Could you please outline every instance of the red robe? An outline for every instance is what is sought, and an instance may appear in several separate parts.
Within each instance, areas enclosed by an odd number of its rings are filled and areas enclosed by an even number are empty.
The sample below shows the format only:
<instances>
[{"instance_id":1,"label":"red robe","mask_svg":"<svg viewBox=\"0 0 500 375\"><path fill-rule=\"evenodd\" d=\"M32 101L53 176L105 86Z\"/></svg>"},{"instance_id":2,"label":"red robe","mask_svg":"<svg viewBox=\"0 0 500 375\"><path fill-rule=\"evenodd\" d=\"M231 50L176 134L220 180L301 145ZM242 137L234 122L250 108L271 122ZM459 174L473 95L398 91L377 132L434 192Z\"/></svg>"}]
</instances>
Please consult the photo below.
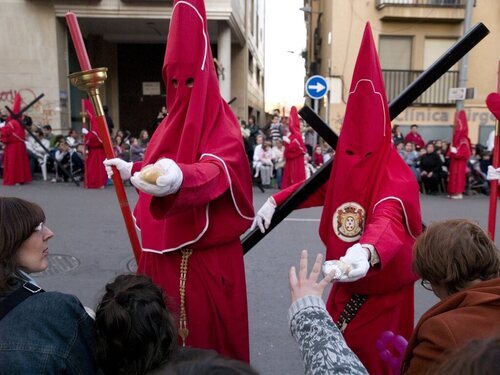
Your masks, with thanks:
<instances>
[{"instance_id":1,"label":"red robe","mask_svg":"<svg viewBox=\"0 0 500 375\"><path fill-rule=\"evenodd\" d=\"M108 178L103 163L106 158L102 141L95 131L91 131L85 135L85 143L88 153L85 163L85 169L87 185L86 187L90 189L97 189L106 186Z\"/></svg>"},{"instance_id":2,"label":"red robe","mask_svg":"<svg viewBox=\"0 0 500 375\"><path fill-rule=\"evenodd\" d=\"M367 25L354 71L346 112L329 181L304 203L302 207L324 205L320 226L320 236L326 247L326 260L339 259L355 243L373 245L381 261L370 268L366 276L355 282L334 284L327 302L327 308L334 321L338 321L340 315L353 294L367 295L367 299L343 333L348 345L357 355L371 374L387 374L391 370L379 357L375 342L388 330L409 339L413 328L413 285L417 277L412 270L412 246L416 237L421 231L421 222L418 185L411 171L401 158L392 144L389 114L381 72L370 29ZM279 193L274 198L279 206L299 185L295 185Z\"/></svg>"},{"instance_id":3,"label":"red robe","mask_svg":"<svg viewBox=\"0 0 500 375\"><path fill-rule=\"evenodd\" d=\"M239 238L251 224L253 217L251 174L244 149L239 123L220 93L209 42L207 24L203 0L195 0L190 2L176 1L173 7L163 70L163 78L167 88L167 106L169 114L160 124L153 135L144 156L143 162L135 163L132 173L162 158L170 158L178 164L183 174L183 181L178 193L162 197L155 197L141 192L133 214L141 234L143 250L137 272L146 274L165 290L168 304L174 312L180 312L180 274L181 250L188 249L193 251L188 260L185 297L188 331L186 345L215 350L223 355L249 362L249 344L246 291L242 249Z\"/></svg>"},{"instance_id":4,"label":"red robe","mask_svg":"<svg viewBox=\"0 0 500 375\"><path fill-rule=\"evenodd\" d=\"M456 153L450 153L450 167L449 172L448 193L451 195L455 195L464 193L466 186L466 176L467 162L471 155L471 144L468 135L468 126L465 111L461 110L457 117L452 146L458 149Z\"/></svg>"},{"instance_id":5,"label":"red robe","mask_svg":"<svg viewBox=\"0 0 500 375\"><path fill-rule=\"evenodd\" d=\"M199 348L213 349L225 356L249 362L249 341L245 275L243 257L239 236L246 228L234 218L235 210L230 194L229 182L221 165L208 159L207 161L189 165L179 164L184 176L184 180L180 192L174 196L149 200L152 214L141 210L147 210L147 206L137 205L133 215L138 219L138 226L146 229L147 233L141 233L144 246L148 244L148 236L165 224L161 217L165 214L173 216L194 207L207 207L208 222L206 231L199 240L186 247L194 250L188 261L188 272L186 286L186 309L189 334L185 344ZM156 284L162 286L166 294L169 308L178 316L180 303L179 288L181 254L178 250L158 254L145 246L141 255L138 272L149 275ZM165 232L158 231L158 238L151 239L156 243L161 242ZM133 173L141 166L140 162L134 164ZM155 221L154 216L160 217Z\"/></svg>"},{"instance_id":6,"label":"red robe","mask_svg":"<svg viewBox=\"0 0 500 375\"><path fill-rule=\"evenodd\" d=\"M289 127L291 134L289 138L291 143L285 143L285 148L284 155L285 163L282 181L282 189L284 189L291 185L304 181L306 177L304 156L307 151L300 132L300 125L296 108L293 106L290 113L290 122Z\"/></svg>"},{"instance_id":7,"label":"red robe","mask_svg":"<svg viewBox=\"0 0 500 375\"><path fill-rule=\"evenodd\" d=\"M84 104L89 120L90 130L85 137L85 143L88 153L85 163L85 174L86 188L100 188L106 186L108 178L103 162L106 158L102 140L98 134L94 129L99 129L95 121L95 116L92 105L88 99L84 100Z\"/></svg>"},{"instance_id":8,"label":"red robe","mask_svg":"<svg viewBox=\"0 0 500 375\"><path fill-rule=\"evenodd\" d=\"M29 164L29 159L24 141L25 141L25 131L18 121L12 119L7 121L6 125L0 129L0 141L5 145L3 167L3 185L14 185L18 183L25 183L33 181Z\"/></svg>"}]
</instances>

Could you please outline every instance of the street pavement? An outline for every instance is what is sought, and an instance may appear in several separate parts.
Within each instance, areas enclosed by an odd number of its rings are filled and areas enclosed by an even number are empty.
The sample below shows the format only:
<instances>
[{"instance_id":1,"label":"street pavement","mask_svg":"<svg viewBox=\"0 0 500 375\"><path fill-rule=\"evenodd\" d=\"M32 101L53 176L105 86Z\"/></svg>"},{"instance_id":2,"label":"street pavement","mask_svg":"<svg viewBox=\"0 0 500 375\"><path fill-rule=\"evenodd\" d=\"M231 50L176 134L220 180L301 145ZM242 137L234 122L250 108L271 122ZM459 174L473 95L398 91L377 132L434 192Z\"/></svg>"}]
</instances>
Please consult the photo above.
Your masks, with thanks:
<instances>
[{"instance_id":1,"label":"street pavement","mask_svg":"<svg viewBox=\"0 0 500 375\"><path fill-rule=\"evenodd\" d=\"M55 183L36 181L27 185L10 187L0 186L0 196L14 196L33 201L41 205L47 215L47 224L56 234L49 244L52 263L48 271L36 278L45 290L56 290L77 295L85 305L94 308L107 283L117 275L134 269L134 261L114 191L111 186L101 190L86 190L69 183ZM303 374L303 367L299 349L290 334L287 319L287 312L290 302L287 277L290 266L298 264L300 250L308 248L310 263L318 252L324 253L324 247L318 238L318 230L321 208L313 208L295 212L245 256L250 325L251 357L252 365L262 374ZM465 218L475 221L485 228L487 224L488 206L488 196L477 195L458 200L450 200L443 196L421 196L423 219L425 223L452 218ZM424 291L417 282L416 286L415 313L416 319L438 300L430 292ZM258 209L275 190L269 190L263 193L254 188L254 206ZM137 195L132 187L126 187L131 207L135 205Z\"/></svg>"}]
</instances>

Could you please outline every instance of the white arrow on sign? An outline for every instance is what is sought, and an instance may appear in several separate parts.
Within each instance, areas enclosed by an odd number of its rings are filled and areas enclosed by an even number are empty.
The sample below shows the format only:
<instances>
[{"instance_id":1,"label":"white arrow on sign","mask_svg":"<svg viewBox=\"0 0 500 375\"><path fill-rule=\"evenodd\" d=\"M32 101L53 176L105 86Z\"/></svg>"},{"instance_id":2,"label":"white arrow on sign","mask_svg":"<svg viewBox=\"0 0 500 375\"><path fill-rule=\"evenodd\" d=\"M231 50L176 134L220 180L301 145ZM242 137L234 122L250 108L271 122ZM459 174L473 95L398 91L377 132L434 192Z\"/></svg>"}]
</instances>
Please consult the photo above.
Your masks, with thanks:
<instances>
[{"instance_id":1,"label":"white arrow on sign","mask_svg":"<svg viewBox=\"0 0 500 375\"><path fill-rule=\"evenodd\" d=\"M308 88L311 89L316 90L314 91L319 92L324 91L322 90L326 88L327 87L323 85L319 82L318 82L314 85L309 85Z\"/></svg>"}]
</instances>

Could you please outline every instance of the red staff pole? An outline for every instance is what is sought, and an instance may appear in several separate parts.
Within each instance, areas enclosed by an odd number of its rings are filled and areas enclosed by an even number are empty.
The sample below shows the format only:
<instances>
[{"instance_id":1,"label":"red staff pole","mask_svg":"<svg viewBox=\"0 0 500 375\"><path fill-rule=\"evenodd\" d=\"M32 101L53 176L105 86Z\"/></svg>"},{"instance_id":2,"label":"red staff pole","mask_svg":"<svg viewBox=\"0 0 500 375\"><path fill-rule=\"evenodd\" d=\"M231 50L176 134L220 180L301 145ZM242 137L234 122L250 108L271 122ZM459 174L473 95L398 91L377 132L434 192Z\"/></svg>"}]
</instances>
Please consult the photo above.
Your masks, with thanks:
<instances>
[{"instance_id":1,"label":"red staff pole","mask_svg":"<svg viewBox=\"0 0 500 375\"><path fill-rule=\"evenodd\" d=\"M101 137L106 157L110 159L115 157L112 144L102 106L99 93L99 87L103 85L107 76L107 68L100 68L92 69L87 54L76 16L73 12L66 13L66 19L77 55L82 71L69 76L71 83L80 89L88 92L94 109L99 136ZM138 264L141 252L141 248L131 213L124 186L117 168L113 167L113 181L117 197L136 261Z\"/></svg>"},{"instance_id":2,"label":"red staff pole","mask_svg":"<svg viewBox=\"0 0 500 375\"><path fill-rule=\"evenodd\" d=\"M488 227L488 231L493 242L495 238L496 216L497 209L498 191L498 180L491 180L490 183L490 195L489 210ZM500 123L499 119L496 120L495 131L494 147L493 164L494 168L498 168L500 164ZM500 92L500 61L499 63L497 83L497 92Z\"/></svg>"}]
</instances>

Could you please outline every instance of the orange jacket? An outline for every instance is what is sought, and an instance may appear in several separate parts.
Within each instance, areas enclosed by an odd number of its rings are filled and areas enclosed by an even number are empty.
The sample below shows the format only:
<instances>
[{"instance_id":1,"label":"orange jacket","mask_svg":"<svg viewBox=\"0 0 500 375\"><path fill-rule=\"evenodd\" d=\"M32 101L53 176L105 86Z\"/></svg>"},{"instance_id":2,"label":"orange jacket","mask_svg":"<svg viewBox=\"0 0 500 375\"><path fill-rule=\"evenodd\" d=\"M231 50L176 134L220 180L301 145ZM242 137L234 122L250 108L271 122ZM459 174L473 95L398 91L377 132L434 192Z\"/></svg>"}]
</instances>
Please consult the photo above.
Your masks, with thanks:
<instances>
[{"instance_id":1,"label":"orange jacket","mask_svg":"<svg viewBox=\"0 0 500 375\"><path fill-rule=\"evenodd\" d=\"M407 347L401 373L406 375L415 374L425 374L444 359L443 353L464 346L469 340L488 337L500 334L500 278L482 282L454 294L438 303L423 315L417 325Z\"/></svg>"}]
</instances>

